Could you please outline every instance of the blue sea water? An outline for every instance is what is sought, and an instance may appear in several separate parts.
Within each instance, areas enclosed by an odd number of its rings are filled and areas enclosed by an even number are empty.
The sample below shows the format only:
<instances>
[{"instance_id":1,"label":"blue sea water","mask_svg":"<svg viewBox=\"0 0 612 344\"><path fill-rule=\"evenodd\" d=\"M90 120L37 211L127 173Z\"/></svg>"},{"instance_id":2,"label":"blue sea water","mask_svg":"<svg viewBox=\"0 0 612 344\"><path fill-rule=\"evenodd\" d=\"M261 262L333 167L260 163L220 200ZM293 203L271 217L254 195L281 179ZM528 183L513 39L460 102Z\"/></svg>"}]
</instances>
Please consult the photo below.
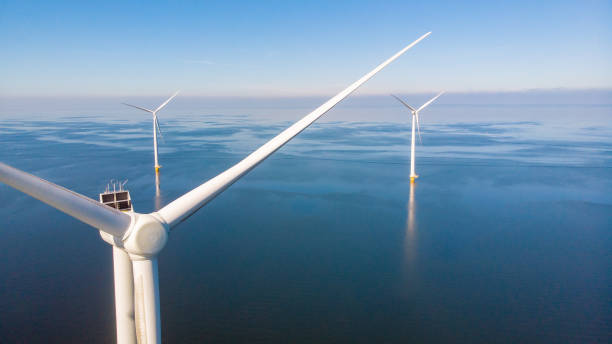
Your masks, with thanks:
<instances>
[{"instance_id":1,"label":"blue sea water","mask_svg":"<svg viewBox=\"0 0 612 344\"><path fill-rule=\"evenodd\" d=\"M159 257L163 340L170 343L229 342L389 342L609 342L612 337L612 106L506 105L435 105L422 114L422 145L417 145L417 183L409 184L410 128L407 114L399 107L356 107L349 104L331 112L170 233L169 243ZM107 117L92 113L0 118L0 161L93 198L103 191L110 179L127 180L136 211L149 213L226 169L306 113L308 108L240 109L159 115L164 135L160 142L161 182L157 195L152 161L151 121L128 110ZM0 195L0 342L58 342L107 343L115 340L111 249L93 229L2 184Z\"/></svg>"}]
</instances>

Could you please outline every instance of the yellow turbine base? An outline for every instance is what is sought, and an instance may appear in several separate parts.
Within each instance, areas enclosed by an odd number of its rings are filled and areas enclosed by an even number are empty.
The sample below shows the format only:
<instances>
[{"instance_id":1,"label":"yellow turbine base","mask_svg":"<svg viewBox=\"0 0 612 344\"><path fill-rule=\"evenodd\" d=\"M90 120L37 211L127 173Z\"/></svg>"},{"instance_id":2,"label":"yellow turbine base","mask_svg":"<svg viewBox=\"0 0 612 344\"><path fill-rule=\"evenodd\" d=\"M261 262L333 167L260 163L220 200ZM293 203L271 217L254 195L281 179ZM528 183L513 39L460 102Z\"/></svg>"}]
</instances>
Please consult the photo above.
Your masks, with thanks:
<instances>
[{"instance_id":1,"label":"yellow turbine base","mask_svg":"<svg viewBox=\"0 0 612 344\"><path fill-rule=\"evenodd\" d=\"M159 173L159 170L161 166L155 166L155 172L158 173Z\"/></svg>"},{"instance_id":2,"label":"yellow turbine base","mask_svg":"<svg viewBox=\"0 0 612 344\"><path fill-rule=\"evenodd\" d=\"M414 175L416 176L410 176L410 182L413 183L414 183L416 178L418 178L418 175Z\"/></svg>"}]
</instances>

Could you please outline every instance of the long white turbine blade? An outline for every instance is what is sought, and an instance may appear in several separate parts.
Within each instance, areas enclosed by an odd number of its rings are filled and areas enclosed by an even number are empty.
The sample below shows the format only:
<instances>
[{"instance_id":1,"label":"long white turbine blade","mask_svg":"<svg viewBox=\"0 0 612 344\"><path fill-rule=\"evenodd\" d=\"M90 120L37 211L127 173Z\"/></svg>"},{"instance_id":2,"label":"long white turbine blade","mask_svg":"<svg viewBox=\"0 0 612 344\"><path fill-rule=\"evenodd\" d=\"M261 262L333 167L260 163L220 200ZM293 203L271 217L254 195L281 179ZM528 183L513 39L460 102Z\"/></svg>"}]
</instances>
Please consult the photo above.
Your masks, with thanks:
<instances>
[{"instance_id":1,"label":"long white turbine blade","mask_svg":"<svg viewBox=\"0 0 612 344\"><path fill-rule=\"evenodd\" d=\"M121 103L124 105L125 105L138 109L151 113L155 112L152 110L147 109L142 107L137 106L125 103Z\"/></svg>"},{"instance_id":2,"label":"long white turbine blade","mask_svg":"<svg viewBox=\"0 0 612 344\"><path fill-rule=\"evenodd\" d=\"M423 109L429 105L439 97L443 94L444 94L444 92L440 92L440 93L421 106L421 107L417 109L417 112Z\"/></svg>"},{"instance_id":3,"label":"long white turbine blade","mask_svg":"<svg viewBox=\"0 0 612 344\"><path fill-rule=\"evenodd\" d=\"M416 110L406 103L401 99L398 97L392 94L391 95L391 96L398 100L400 102L406 107L410 109L412 112L416 111Z\"/></svg>"},{"instance_id":4,"label":"long white turbine blade","mask_svg":"<svg viewBox=\"0 0 612 344\"><path fill-rule=\"evenodd\" d=\"M155 116L155 123L157 131L164 142L165 144L165 139L162 133L157 116Z\"/></svg>"},{"instance_id":5,"label":"long white turbine blade","mask_svg":"<svg viewBox=\"0 0 612 344\"><path fill-rule=\"evenodd\" d=\"M136 335L138 343L155 344L161 343L160 299L159 298L159 283L157 258L141 259L132 259L132 265L134 281L134 292Z\"/></svg>"},{"instance_id":6,"label":"long white turbine blade","mask_svg":"<svg viewBox=\"0 0 612 344\"><path fill-rule=\"evenodd\" d=\"M113 236L122 237L130 225L131 217L128 215L87 197L27 173L2 163L0 163L0 181L41 201L81 221Z\"/></svg>"},{"instance_id":7,"label":"long white turbine blade","mask_svg":"<svg viewBox=\"0 0 612 344\"><path fill-rule=\"evenodd\" d=\"M174 94L158 107L155 111L156 113L168 104L173 98L177 96L180 91L176 91Z\"/></svg>"},{"instance_id":8,"label":"long white turbine blade","mask_svg":"<svg viewBox=\"0 0 612 344\"><path fill-rule=\"evenodd\" d=\"M116 332L117 344L137 343L136 333L134 303L134 278L132 264L129 254L122 249L113 245L113 261L114 283L116 326Z\"/></svg>"},{"instance_id":9,"label":"long white turbine blade","mask_svg":"<svg viewBox=\"0 0 612 344\"><path fill-rule=\"evenodd\" d=\"M306 128L363 84L385 67L426 37L432 32L428 32L401 50L335 96L269 141L232 167L170 203L157 212L172 228L186 219L256 166Z\"/></svg>"}]
</instances>

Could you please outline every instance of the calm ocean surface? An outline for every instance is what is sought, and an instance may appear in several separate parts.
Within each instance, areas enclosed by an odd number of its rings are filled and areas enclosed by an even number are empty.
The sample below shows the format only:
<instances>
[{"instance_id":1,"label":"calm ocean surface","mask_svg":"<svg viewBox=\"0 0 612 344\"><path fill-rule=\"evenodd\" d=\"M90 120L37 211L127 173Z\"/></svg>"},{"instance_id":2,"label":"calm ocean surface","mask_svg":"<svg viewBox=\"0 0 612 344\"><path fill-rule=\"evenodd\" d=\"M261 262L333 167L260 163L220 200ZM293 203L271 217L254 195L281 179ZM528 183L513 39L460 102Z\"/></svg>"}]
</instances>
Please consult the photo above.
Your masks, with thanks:
<instances>
[{"instance_id":1,"label":"calm ocean surface","mask_svg":"<svg viewBox=\"0 0 612 344\"><path fill-rule=\"evenodd\" d=\"M422 113L422 145L417 146L417 184L409 184L409 116L389 98L389 108L339 106L173 231L159 258L163 341L170 343L229 342L359 342L370 343L445 342L610 342L612 338L612 106L433 105ZM165 140L160 140L161 190L157 197L154 182L150 118L127 108L109 117L95 113L0 117L0 161L96 199L110 179L127 179L135 210L149 213L226 169L313 108L239 110L159 115ZM115 341L111 250L94 229L0 183L0 343L65 342L106 343Z\"/></svg>"}]
</instances>

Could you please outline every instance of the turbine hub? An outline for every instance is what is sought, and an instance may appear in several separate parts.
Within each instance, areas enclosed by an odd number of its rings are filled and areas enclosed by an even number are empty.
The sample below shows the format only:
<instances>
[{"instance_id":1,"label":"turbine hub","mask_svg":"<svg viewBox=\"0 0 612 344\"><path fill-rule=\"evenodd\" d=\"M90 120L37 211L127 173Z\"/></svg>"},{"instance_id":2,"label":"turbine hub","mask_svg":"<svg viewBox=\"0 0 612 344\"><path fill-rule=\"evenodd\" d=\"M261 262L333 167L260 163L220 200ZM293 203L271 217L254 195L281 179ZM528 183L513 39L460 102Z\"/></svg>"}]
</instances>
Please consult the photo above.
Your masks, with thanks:
<instances>
[{"instance_id":1,"label":"turbine hub","mask_svg":"<svg viewBox=\"0 0 612 344\"><path fill-rule=\"evenodd\" d=\"M168 227L166 223L153 214L143 214L133 213L134 218L131 227L123 238L123 245L126 251L134 258L142 257L144 260L155 256L163 249L167 241L168 235Z\"/></svg>"}]
</instances>

